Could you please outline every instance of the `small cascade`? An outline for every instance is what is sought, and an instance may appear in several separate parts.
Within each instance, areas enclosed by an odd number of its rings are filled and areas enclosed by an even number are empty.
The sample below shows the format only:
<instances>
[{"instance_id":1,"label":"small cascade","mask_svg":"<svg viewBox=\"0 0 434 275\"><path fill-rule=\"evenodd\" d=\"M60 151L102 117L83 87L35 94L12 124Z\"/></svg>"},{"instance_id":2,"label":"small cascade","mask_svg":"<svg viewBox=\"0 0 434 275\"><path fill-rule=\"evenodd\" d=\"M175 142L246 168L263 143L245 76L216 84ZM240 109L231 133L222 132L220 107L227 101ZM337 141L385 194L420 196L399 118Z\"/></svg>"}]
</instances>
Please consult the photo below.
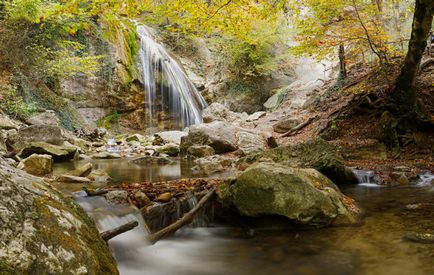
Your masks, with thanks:
<instances>
[{"instance_id":1,"label":"small cascade","mask_svg":"<svg viewBox=\"0 0 434 275\"><path fill-rule=\"evenodd\" d=\"M375 177L375 173L374 171L366 170L362 170L354 169L353 171L357 178L358 178L359 184L368 185L377 185L377 183Z\"/></svg>"},{"instance_id":2,"label":"small cascade","mask_svg":"<svg viewBox=\"0 0 434 275\"><path fill-rule=\"evenodd\" d=\"M207 105L204 99L188 78L179 64L170 55L162 45L156 42L152 33L152 29L140 24L137 28L137 32L140 38L140 47L139 54L141 65L141 71L143 78L147 111L147 122L148 128L156 128L161 130L174 129L183 129L193 124L197 124L202 122L201 111Z\"/></svg>"},{"instance_id":3,"label":"small cascade","mask_svg":"<svg viewBox=\"0 0 434 275\"><path fill-rule=\"evenodd\" d=\"M144 217L149 228L152 232L156 232L182 218L184 214L188 212L198 204L198 197L192 192L186 192L183 196L172 200L166 203L155 203L143 213ZM198 211L195 215L192 222L187 226L192 227L209 227L213 222L214 215L212 202Z\"/></svg>"},{"instance_id":4,"label":"small cascade","mask_svg":"<svg viewBox=\"0 0 434 275\"><path fill-rule=\"evenodd\" d=\"M426 172L426 173L419 175L419 179L417 183L418 186L425 186L434 185L434 174L430 172Z\"/></svg>"},{"instance_id":5,"label":"small cascade","mask_svg":"<svg viewBox=\"0 0 434 275\"><path fill-rule=\"evenodd\" d=\"M108 241L113 250L115 258L119 261L123 262L129 259L133 259L137 253L138 250L148 245L145 236L149 234L149 231L145 222L139 210L131 205L112 205L107 202L104 197L98 196L88 197L85 192L75 192L74 197L75 201L82 207L95 222L97 229L101 232L113 229L132 221L138 221L139 225L133 229L117 236Z\"/></svg>"}]
</instances>

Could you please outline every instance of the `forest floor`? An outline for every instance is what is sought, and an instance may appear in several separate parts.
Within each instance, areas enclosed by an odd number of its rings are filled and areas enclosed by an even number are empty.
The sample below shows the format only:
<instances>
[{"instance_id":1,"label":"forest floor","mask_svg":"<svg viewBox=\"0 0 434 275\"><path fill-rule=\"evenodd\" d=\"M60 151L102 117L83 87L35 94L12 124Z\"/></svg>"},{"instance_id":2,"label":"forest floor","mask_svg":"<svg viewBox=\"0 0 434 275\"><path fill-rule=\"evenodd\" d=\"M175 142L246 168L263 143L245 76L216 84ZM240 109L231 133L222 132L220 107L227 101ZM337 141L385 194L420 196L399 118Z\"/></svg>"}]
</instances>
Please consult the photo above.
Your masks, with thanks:
<instances>
[{"instance_id":1,"label":"forest floor","mask_svg":"<svg viewBox=\"0 0 434 275\"><path fill-rule=\"evenodd\" d=\"M316 137L320 137L336 145L351 156L347 158L349 166L373 170L388 170L388 167L403 166L418 167L434 171L434 64L433 59L425 58L422 63L426 63L417 79L416 88L418 98L431 118L431 123L419 124L415 121L414 127L403 133L398 132L399 148L387 143L380 120L383 113L387 108L391 90L388 83L393 83L399 72L399 62L389 68L387 74L378 69L374 69L366 67L352 68L346 80L329 80L322 86L307 93L305 103L301 106L294 107L291 100L298 97L289 95L279 108L263 118L258 122L264 129L287 116L302 123L309 122L305 127L286 136L279 134L274 135L279 144L297 144Z\"/></svg>"}]
</instances>

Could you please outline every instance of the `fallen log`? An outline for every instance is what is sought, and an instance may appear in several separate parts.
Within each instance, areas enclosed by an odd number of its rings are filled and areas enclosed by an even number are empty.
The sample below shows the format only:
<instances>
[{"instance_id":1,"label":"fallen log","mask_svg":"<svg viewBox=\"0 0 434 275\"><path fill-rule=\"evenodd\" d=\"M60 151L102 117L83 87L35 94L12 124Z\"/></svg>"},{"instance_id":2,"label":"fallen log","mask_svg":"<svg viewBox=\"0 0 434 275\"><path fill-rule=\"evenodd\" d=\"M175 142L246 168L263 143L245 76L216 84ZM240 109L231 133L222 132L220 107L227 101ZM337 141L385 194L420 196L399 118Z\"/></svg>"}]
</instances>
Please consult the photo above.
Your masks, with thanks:
<instances>
[{"instance_id":1,"label":"fallen log","mask_svg":"<svg viewBox=\"0 0 434 275\"><path fill-rule=\"evenodd\" d=\"M183 217L178 220L170 225L164 228L159 231L154 233L147 236L147 240L151 243L149 244L154 244L164 237L172 234L185 225L190 223L193 219L195 214L203 207L205 206L208 201L212 198L215 193L215 188L213 188L199 201L195 207L191 209L188 213L184 214Z\"/></svg>"},{"instance_id":2,"label":"fallen log","mask_svg":"<svg viewBox=\"0 0 434 275\"><path fill-rule=\"evenodd\" d=\"M280 136L281 137L286 137L290 136L294 133L302 129L318 118L317 116L309 118L307 121L306 121L294 127L285 133Z\"/></svg>"},{"instance_id":3,"label":"fallen log","mask_svg":"<svg viewBox=\"0 0 434 275\"><path fill-rule=\"evenodd\" d=\"M138 226L138 222L136 221L132 221L130 222L113 229L102 232L100 234L103 240L107 241L121 234L133 229L134 228Z\"/></svg>"}]
</instances>

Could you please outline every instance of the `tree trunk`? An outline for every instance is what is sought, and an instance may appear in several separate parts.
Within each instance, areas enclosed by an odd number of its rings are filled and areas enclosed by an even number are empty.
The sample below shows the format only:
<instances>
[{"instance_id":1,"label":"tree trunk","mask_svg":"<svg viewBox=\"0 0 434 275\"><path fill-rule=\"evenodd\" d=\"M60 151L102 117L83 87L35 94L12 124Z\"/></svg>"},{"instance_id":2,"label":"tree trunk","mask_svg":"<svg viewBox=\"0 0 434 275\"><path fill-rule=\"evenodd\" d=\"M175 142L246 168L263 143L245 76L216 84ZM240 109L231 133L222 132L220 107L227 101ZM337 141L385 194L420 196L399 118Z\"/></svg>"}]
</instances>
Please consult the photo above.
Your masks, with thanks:
<instances>
[{"instance_id":1,"label":"tree trunk","mask_svg":"<svg viewBox=\"0 0 434 275\"><path fill-rule=\"evenodd\" d=\"M345 60L345 49L343 44L339 45L339 57L340 69L340 73L339 77L342 79L345 79L347 76L347 74Z\"/></svg>"},{"instance_id":2,"label":"tree trunk","mask_svg":"<svg viewBox=\"0 0 434 275\"><path fill-rule=\"evenodd\" d=\"M416 0L416 4L413 21L411 37L409 43L409 47L401 72L396 81L395 88L392 95L395 104L396 110L399 115L414 115L415 110L416 96L414 88L415 81L423 54L426 48L428 35L431 29L433 19L434 5L433 0Z\"/></svg>"}]
</instances>

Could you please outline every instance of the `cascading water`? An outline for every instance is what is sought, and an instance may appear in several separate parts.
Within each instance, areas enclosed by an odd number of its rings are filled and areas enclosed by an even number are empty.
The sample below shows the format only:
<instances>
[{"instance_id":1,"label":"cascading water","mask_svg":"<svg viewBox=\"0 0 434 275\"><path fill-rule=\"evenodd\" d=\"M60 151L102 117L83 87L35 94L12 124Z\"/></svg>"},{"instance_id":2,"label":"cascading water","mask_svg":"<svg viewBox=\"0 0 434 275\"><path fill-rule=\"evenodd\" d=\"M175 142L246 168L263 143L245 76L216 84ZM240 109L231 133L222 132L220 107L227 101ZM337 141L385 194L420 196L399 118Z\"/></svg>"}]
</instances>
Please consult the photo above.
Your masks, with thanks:
<instances>
[{"instance_id":1,"label":"cascading water","mask_svg":"<svg viewBox=\"0 0 434 275\"><path fill-rule=\"evenodd\" d=\"M137 28L137 32L140 38L140 45L139 56L142 67L141 68L145 92L145 98L147 110L147 118L148 128L169 129L182 129L193 124L197 124L202 122L201 111L207 105L204 99L188 78L181 67L170 55L162 45L156 42L152 34L152 29L140 24Z\"/></svg>"}]
</instances>

